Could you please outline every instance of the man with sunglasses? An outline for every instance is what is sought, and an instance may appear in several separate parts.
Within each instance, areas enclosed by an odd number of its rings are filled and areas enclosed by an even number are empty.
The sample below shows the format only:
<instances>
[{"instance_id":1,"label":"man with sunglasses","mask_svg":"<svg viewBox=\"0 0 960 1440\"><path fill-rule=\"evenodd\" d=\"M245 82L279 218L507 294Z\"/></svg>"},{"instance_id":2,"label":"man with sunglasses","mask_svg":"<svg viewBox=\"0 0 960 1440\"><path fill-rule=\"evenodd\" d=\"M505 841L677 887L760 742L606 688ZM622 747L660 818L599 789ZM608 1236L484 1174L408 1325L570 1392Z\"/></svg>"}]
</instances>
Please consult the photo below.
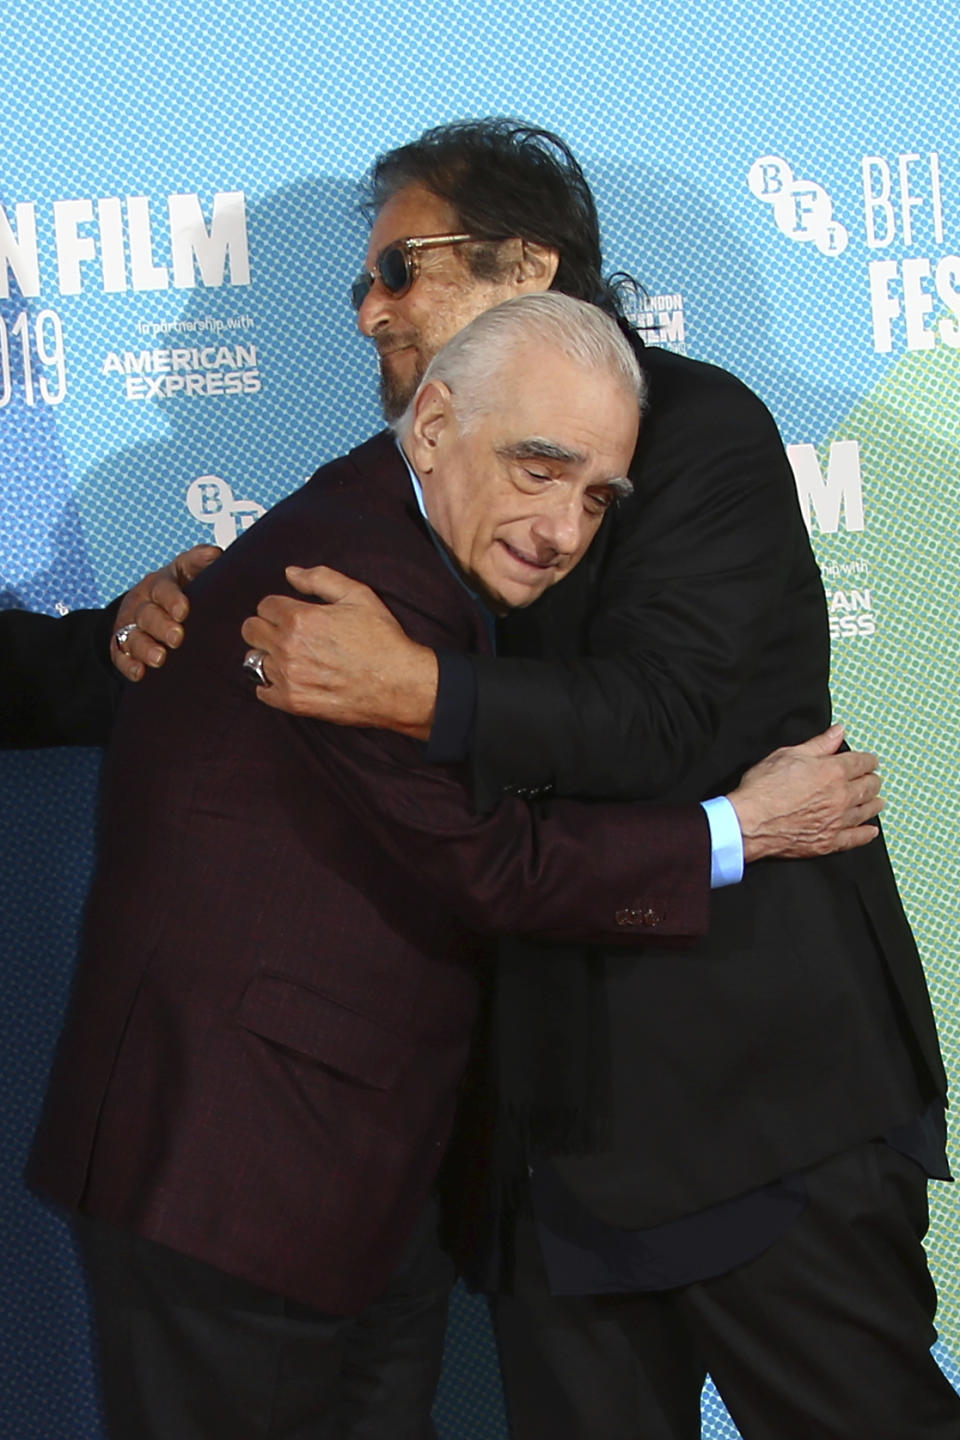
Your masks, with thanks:
<instances>
[{"instance_id":1,"label":"man with sunglasses","mask_svg":"<svg viewBox=\"0 0 960 1440\"><path fill-rule=\"evenodd\" d=\"M649 945L636 955L556 952L514 941L500 948L495 1055L501 1112L488 1214L465 1192L467 1266L481 1285L504 1288L494 1308L513 1440L690 1440L699 1434L700 1389L709 1370L747 1440L954 1440L960 1432L960 1401L931 1358L935 1299L923 1251L927 1176L948 1177L943 1137L944 1076L923 973L882 844L856 855L758 868L744 886L714 896L711 934L679 957ZM350 725L383 727L425 740L435 761L471 757L480 809L509 794L692 798L709 793L771 747L821 729L829 716L827 619L819 576L799 514L791 474L770 415L731 375L636 343L650 398L632 473L636 493L613 513L584 566L537 605L499 626L498 655L469 658L410 643L366 588L328 570L287 574L325 607L269 596L243 630L259 653L265 704ZM368 194L373 223L366 268L352 287L361 329L377 346L385 413L398 414L438 346L476 313L512 295L553 288L620 310L604 279L593 199L574 157L557 137L507 120L444 126L376 161Z\"/></svg>"}]
</instances>

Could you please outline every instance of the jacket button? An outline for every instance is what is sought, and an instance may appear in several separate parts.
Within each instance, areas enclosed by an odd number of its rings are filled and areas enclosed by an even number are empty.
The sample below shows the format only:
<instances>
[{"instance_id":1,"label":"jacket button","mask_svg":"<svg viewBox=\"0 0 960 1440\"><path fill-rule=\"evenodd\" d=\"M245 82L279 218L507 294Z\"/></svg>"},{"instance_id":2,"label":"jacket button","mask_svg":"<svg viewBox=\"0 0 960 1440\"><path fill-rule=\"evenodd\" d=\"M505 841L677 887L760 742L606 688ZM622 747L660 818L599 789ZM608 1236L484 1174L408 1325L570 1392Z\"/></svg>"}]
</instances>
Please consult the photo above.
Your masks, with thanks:
<instances>
[{"instance_id":1,"label":"jacket button","mask_svg":"<svg viewBox=\"0 0 960 1440\"><path fill-rule=\"evenodd\" d=\"M654 928L658 926L662 921L662 914L651 908L647 908L642 911L640 918L643 925L647 927Z\"/></svg>"}]
</instances>

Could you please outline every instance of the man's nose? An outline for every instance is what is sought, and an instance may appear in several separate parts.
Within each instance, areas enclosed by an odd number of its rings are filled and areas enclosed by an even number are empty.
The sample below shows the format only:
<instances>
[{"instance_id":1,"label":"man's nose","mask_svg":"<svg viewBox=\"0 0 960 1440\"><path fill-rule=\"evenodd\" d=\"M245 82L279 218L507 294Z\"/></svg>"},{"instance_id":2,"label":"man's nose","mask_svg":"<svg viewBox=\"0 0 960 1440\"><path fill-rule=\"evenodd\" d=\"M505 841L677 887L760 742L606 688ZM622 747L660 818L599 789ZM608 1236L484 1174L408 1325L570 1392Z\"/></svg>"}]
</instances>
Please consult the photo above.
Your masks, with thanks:
<instances>
[{"instance_id":1,"label":"man's nose","mask_svg":"<svg viewBox=\"0 0 960 1440\"><path fill-rule=\"evenodd\" d=\"M392 314L392 297L379 280L375 279L373 284L367 293L357 313L357 324L362 333L370 338L388 324Z\"/></svg>"},{"instance_id":2,"label":"man's nose","mask_svg":"<svg viewBox=\"0 0 960 1440\"><path fill-rule=\"evenodd\" d=\"M554 505L540 514L534 522L533 530L539 542L548 545L557 555L571 555L576 553L586 540L586 521L581 500L577 498Z\"/></svg>"}]
</instances>

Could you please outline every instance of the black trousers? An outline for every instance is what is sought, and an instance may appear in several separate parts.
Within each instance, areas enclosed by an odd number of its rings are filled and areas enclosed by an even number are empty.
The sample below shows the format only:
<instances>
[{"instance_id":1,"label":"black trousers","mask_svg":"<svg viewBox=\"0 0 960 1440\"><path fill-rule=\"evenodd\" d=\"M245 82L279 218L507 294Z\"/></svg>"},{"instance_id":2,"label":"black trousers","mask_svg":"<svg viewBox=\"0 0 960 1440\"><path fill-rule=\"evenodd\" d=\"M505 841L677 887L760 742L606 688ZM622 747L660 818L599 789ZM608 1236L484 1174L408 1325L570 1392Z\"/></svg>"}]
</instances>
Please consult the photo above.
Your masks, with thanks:
<instances>
[{"instance_id":1,"label":"black trousers","mask_svg":"<svg viewBox=\"0 0 960 1440\"><path fill-rule=\"evenodd\" d=\"M331 1317L234 1278L172 1250L87 1217L78 1219L78 1232L91 1286L98 1333L105 1414L110 1440L434 1440L430 1413L439 1373L453 1266L438 1243L435 1207L431 1204L385 1293L355 1318Z\"/></svg>"},{"instance_id":2,"label":"black trousers","mask_svg":"<svg viewBox=\"0 0 960 1440\"><path fill-rule=\"evenodd\" d=\"M809 1204L790 1230L757 1259L721 1277L667 1292L596 1297L551 1297L532 1222L523 1222L519 1236L515 1294L492 1302L512 1440L696 1440L700 1435L700 1391L709 1372L745 1440L960 1440L960 1399L931 1356L936 1298L921 1241L927 1229L926 1177L919 1167L881 1142L870 1142L807 1171Z\"/></svg>"}]
</instances>

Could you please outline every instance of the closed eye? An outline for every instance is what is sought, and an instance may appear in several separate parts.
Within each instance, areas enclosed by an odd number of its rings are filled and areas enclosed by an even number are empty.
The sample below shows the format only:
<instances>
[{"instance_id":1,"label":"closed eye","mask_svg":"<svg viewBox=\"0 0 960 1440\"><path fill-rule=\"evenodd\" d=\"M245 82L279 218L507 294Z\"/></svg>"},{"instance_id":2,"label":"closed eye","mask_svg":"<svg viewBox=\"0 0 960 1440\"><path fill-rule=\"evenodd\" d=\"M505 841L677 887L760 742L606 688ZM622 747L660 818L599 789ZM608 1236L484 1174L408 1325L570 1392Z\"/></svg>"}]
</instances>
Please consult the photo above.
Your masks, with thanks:
<instances>
[{"instance_id":1,"label":"closed eye","mask_svg":"<svg viewBox=\"0 0 960 1440\"><path fill-rule=\"evenodd\" d=\"M601 491L588 491L585 496L585 506L595 514L603 513L610 508L614 500L614 494L610 489Z\"/></svg>"}]
</instances>

